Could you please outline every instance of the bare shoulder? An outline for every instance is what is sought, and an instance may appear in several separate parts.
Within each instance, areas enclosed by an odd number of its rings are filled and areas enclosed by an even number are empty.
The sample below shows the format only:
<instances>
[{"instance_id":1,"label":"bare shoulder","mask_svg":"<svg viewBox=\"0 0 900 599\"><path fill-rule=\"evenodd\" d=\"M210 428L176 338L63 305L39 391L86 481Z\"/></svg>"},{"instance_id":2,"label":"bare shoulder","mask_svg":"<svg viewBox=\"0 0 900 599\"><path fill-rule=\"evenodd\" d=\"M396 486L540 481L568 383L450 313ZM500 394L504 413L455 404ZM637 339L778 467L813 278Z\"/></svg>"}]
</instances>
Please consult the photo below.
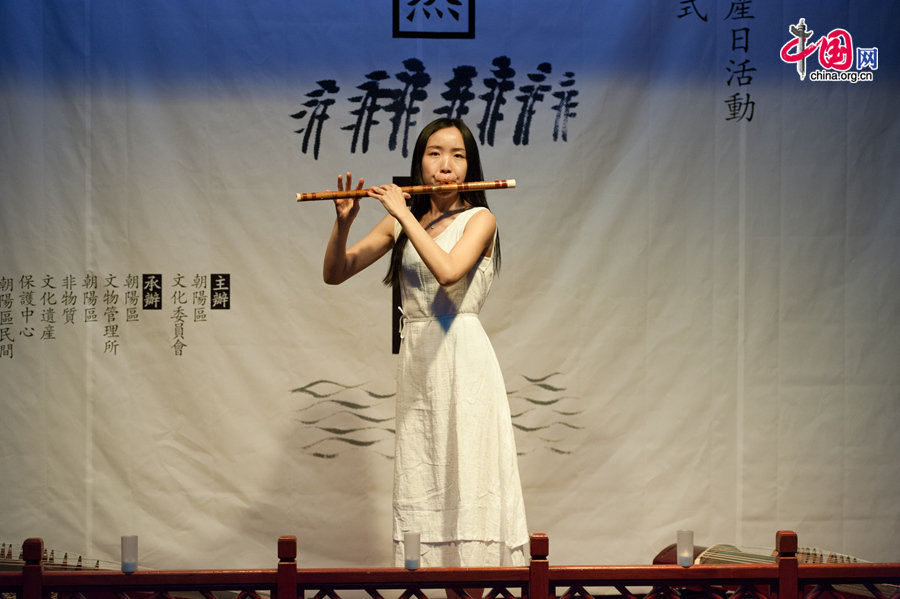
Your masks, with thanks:
<instances>
[{"instance_id":1,"label":"bare shoulder","mask_svg":"<svg viewBox=\"0 0 900 599\"><path fill-rule=\"evenodd\" d=\"M474 213L466 224L467 229L471 227L478 229L484 229L493 232L497 225L495 216L489 209L485 208Z\"/></svg>"}]
</instances>

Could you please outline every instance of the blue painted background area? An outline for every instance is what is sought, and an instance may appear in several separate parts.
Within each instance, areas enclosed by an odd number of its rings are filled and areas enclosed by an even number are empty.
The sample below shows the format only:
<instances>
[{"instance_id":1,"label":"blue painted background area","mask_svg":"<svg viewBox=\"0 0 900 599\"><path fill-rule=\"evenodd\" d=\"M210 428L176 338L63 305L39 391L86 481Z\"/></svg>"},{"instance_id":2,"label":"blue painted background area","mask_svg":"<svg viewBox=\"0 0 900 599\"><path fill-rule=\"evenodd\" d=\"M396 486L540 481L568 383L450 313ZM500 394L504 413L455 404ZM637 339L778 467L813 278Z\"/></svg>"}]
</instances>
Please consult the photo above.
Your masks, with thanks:
<instances>
[{"instance_id":1,"label":"blue painted background area","mask_svg":"<svg viewBox=\"0 0 900 599\"><path fill-rule=\"evenodd\" d=\"M169 86L184 93L211 80L226 81L243 79L275 88L310 73L317 77L323 63L352 73L369 65L390 65L410 56L425 55L436 65L515 50L516 61L529 66L550 56L567 56L571 67L582 76L619 77L648 75L681 82L714 79L727 67L732 27L750 27L749 56L756 68L756 81L768 84L779 82L782 64L777 55L781 45L789 39L787 28L803 16L819 36L839 26L851 32L857 45L880 47L880 79L897 82L898 48L894 27L900 18L896 4L869 0L858 2L789 2L775 10L758 2L715 3L705 0L686 3L674 0L635 4L611 2L482 2L477 4L478 26L475 40L391 40L391 13L372 4L332 3L323 1L219 2L33 2L13 0L4 3L0 60L6 80L79 81L88 76L99 81L127 81ZM743 5L745 13L736 12L729 4Z\"/></svg>"}]
</instances>

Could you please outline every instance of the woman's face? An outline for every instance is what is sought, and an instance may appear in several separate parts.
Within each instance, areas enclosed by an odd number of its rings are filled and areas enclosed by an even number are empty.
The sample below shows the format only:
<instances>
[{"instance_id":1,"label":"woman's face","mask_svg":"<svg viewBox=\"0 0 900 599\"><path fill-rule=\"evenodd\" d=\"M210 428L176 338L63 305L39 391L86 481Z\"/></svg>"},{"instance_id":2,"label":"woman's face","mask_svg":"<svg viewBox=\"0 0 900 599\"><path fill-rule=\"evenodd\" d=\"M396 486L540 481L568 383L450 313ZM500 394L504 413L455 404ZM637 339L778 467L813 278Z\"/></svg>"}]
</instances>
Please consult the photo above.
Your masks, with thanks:
<instances>
[{"instance_id":1,"label":"woman's face","mask_svg":"<svg viewBox=\"0 0 900 599\"><path fill-rule=\"evenodd\" d=\"M467 170L467 160L464 142L461 132L456 127L448 127L437 131L428 138L422 160L422 174L424 183L430 185L454 183L461 183L465 181Z\"/></svg>"}]
</instances>

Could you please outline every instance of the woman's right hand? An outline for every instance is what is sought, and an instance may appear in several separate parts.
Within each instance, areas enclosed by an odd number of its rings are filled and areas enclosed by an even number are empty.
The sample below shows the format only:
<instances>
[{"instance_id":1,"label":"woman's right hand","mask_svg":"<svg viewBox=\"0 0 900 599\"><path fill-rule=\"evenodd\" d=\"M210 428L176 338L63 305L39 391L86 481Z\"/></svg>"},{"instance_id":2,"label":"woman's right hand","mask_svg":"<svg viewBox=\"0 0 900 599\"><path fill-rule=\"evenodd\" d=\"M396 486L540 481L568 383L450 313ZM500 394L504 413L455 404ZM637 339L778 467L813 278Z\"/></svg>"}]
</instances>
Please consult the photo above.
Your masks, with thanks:
<instances>
[{"instance_id":1,"label":"woman's right hand","mask_svg":"<svg viewBox=\"0 0 900 599\"><path fill-rule=\"evenodd\" d=\"M360 198L338 198L333 200L335 205L336 214L339 221L350 221L354 220L359 210L359 204ZM338 176L338 191L350 190L352 183L352 174L348 171L345 176L346 183L341 175ZM356 190L363 190L364 182L364 178L360 178L356 186Z\"/></svg>"},{"instance_id":2,"label":"woman's right hand","mask_svg":"<svg viewBox=\"0 0 900 599\"><path fill-rule=\"evenodd\" d=\"M352 223L358 213L360 198L333 199L337 216L326 249L323 265L323 280L329 284L339 284L372 264L391 249L394 243L394 219L387 215L368 233L348 249L347 242ZM352 191L352 175L348 171L345 176L338 176L338 191ZM356 186L356 190L364 190L364 179L360 178Z\"/></svg>"}]
</instances>

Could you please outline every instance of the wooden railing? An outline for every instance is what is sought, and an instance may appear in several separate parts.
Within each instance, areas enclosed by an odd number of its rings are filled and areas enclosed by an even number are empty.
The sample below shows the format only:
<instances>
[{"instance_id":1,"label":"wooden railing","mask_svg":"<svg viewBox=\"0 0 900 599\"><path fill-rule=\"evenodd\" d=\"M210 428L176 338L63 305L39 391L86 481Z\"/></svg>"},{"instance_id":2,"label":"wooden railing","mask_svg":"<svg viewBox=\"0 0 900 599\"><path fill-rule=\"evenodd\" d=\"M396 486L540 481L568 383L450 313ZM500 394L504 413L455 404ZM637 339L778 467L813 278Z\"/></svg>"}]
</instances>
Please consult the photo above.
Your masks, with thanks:
<instances>
[{"instance_id":1,"label":"wooden railing","mask_svg":"<svg viewBox=\"0 0 900 599\"><path fill-rule=\"evenodd\" d=\"M278 567L273 570L142 570L131 574L100 570L55 571L44 567L42 539L28 539L23 545L24 564L20 572L0 572L0 591L24 599L173 599L185 595L219 599L225 595L237 599L261 599L265 594L275 599L343 599L353 591L377 599L387 596L403 599L437 599L453 591L465 599L469 589L484 589L483 599L593 599L597 596L641 599L900 599L900 564L799 564L796 556L797 538L793 532L779 532L776 538L778 557L775 564L753 565L697 565L686 568L675 565L632 566L549 566L549 538L539 533L531 537L529 566L501 568L426 568L416 571L394 568L305 569L297 567L297 538L281 537L278 541Z\"/></svg>"}]
</instances>

